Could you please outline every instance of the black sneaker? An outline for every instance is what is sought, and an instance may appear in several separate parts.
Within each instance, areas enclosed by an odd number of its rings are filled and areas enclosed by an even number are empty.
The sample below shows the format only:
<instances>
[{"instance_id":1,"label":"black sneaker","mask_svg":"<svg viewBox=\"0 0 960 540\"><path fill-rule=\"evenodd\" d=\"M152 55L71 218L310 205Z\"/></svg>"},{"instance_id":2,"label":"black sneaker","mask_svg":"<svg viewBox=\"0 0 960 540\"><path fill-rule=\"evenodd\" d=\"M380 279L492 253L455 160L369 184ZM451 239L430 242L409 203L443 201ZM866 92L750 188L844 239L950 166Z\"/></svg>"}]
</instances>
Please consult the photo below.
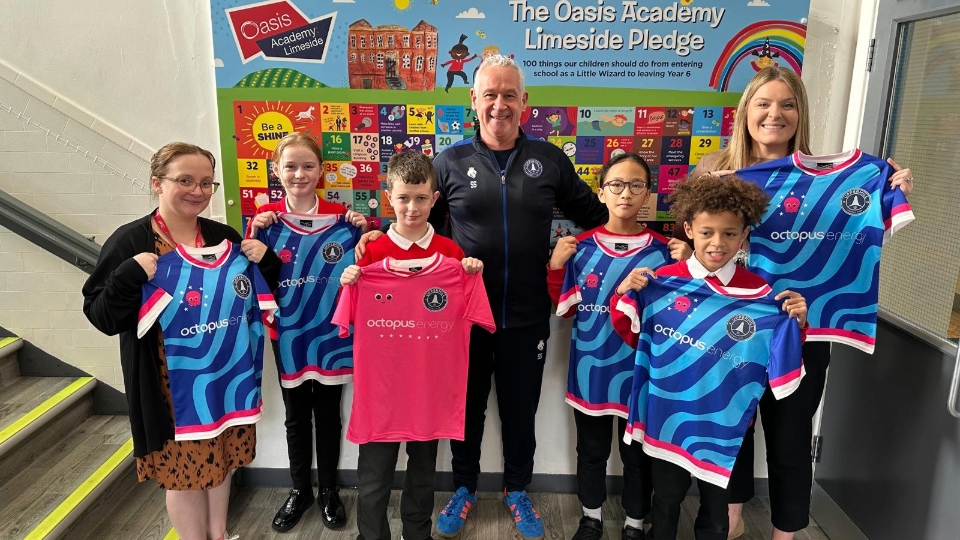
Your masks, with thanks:
<instances>
[{"instance_id":1,"label":"black sneaker","mask_svg":"<svg viewBox=\"0 0 960 540\"><path fill-rule=\"evenodd\" d=\"M628 526L625 526L622 531L621 536L621 540L645 540L646 538L644 531L640 529Z\"/></svg>"},{"instance_id":2,"label":"black sneaker","mask_svg":"<svg viewBox=\"0 0 960 540\"><path fill-rule=\"evenodd\" d=\"M599 540L603 534L603 527L600 520L586 516L582 516L579 522L578 528L572 539L573 540Z\"/></svg>"}]
</instances>

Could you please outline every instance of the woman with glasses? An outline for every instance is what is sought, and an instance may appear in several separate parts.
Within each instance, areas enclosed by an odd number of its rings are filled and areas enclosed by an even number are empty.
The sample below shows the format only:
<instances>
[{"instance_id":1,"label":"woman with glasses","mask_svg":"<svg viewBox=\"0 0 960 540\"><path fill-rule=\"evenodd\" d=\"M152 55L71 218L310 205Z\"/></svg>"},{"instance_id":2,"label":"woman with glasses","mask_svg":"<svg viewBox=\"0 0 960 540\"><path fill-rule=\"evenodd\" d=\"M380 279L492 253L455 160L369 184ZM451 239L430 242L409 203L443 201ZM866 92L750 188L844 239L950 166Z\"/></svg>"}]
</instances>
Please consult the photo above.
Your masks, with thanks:
<instances>
[{"instance_id":1,"label":"woman with glasses","mask_svg":"<svg viewBox=\"0 0 960 540\"><path fill-rule=\"evenodd\" d=\"M151 186L158 198L158 208L148 215L118 228L103 245L96 267L83 287L84 312L93 325L106 334L120 336L121 359L139 481L155 479L166 492L166 503L169 516L181 540L237 539L225 532L232 471L251 462L255 456L256 434L254 425L239 425L227 428L212 438L197 440L175 440L174 419L174 398L171 393L168 364L162 336L155 324L141 338L137 337L143 285L155 277L159 257L174 250L181 244L189 248L215 246L226 240L240 245L243 255L258 266L268 285L275 289L281 263L276 254L258 240L244 240L232 227L200 217L219 185L214 179L215 159L209 151L188 143L174 142L161 147L151 158ZM200 296L187 293L184 298L191 305L202 302Z\"/></svg>"}]
</instances>

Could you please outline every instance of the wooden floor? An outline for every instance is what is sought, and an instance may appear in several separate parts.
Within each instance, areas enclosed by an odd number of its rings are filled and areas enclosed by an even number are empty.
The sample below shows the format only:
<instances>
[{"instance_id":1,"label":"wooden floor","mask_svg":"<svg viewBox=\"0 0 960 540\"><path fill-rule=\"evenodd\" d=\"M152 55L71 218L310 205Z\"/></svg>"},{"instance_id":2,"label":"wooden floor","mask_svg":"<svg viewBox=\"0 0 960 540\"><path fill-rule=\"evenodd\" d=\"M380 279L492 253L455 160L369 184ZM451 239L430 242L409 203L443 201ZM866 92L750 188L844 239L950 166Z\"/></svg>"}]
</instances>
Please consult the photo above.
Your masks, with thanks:
<instances>
[{"instance_id":1,"label":"wooden floor","mask_svg":"<svg viewBox=\"0 0 960 540\"><path fill-rule=\"evenodd\" d=\"M287 489L273 488L241 488L231 501L229 532L240 534L241 540L265 539L286 540L354 540L357 533L355 501L356 490L344 489L341 494L348 514L348 525L336 531L326 529L321 525L319 509L315 506L305 513L300 523L289 533L276 533L270 526L272 518L286 497ZM97 513L110 518L75 529L67 537L79 540L114 538L149 540L162 540L171 526L163 508L163 494L153 483L136 485L128 482L123 489L123 503L109 508L98 508ZM458 540L520 540L498 493L483 492ZM575 494L532 493L531 497L539 511L545 518L545 540L569 540L576 530L580 516L580 505ZM769 506L767 498L757 498L745 506L746 530L743 540L766 540L770 539ZM603 540L619 540L624 515L617 496L605 503L603 510L606 527ZM692 526L698 503L696 498L688 497L684 504L678 540L693 540ZM393 491L388 512L394 540L400 540L399 491ZM817 524L811 520L811 525L796 535L796 540L828 540ZM437 493L435 512L440 510L451 493Z\"/></svg>"}]
</instances>

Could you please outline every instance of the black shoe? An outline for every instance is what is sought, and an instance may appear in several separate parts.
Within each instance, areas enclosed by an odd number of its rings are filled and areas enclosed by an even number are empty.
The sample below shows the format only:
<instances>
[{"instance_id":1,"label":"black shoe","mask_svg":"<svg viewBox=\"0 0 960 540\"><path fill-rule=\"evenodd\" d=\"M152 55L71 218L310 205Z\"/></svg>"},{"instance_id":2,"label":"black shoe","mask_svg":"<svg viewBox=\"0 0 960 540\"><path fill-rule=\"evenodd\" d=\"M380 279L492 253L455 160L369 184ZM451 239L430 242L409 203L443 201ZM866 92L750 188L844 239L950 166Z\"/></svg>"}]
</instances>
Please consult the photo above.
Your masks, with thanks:
<instances>
[{"instance_id":1,"label":"black shoe","mask_svg":"<svg viewBox=\"0 0 960 540\"><path fill-rule=\"evenodd\" d=\"M321 488L318 503L322 511L322 519L323 523L327 528L334 529L342 528L346 521L345 510L342 502L339 496L339 487Z\"/></svg>"},{"instance_id":2,"label":"black shoe","mask_svg":"<svg viewBox=\"0 0 960 540\"><path fill-rule=\"evenodd\" d=\"M312 490L304 491L292 488L284 504L278 511L273 520L272 525L273 529L279 532L286 532L293 528L299 521L306 510L313 504L314 498Z\"/></svg>"},{"instance_id":3,"label":"black shoe","mask_svg":"<svg viewBox=\"0 0 960 540\"><path fill-rule=\"evenodd\" d=\"M640 529L628 526L625 526L622 531L621 540L645 540L646 538L644 531Z\"/></svg>"},{"instance_id":4,"label":"black shoe","mask_svg":"<svg viewBox=\"0 0 960 540\"><path fill-rule=\"evenodd\" d=\"M600 520L586 516L582 516L579 522L578 528L574 535L572 540L599 540L603 534L603 527Z\"/></svg>"}]
</instances>

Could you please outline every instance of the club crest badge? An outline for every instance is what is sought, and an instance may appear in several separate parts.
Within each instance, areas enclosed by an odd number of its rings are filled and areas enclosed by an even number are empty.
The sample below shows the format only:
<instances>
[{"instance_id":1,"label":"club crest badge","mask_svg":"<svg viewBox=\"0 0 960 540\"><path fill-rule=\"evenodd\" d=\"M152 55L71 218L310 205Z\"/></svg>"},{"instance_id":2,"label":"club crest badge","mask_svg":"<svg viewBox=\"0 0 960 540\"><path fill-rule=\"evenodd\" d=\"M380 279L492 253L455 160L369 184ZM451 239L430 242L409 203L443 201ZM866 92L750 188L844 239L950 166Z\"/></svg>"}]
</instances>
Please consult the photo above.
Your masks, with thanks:
<instances>
[{"instance_id":1,"label":"club crest badge","mask_svg":"<svg viewBox=\"0 0 960 540\"><path fill-rule=\"evenodd\" d=\"M841 198L841 209L850 216L862 214L867 211L871 203L871 199L870 195L865 189L856 188L846 191Z\"/></svg>"},{"instance_id":2,"label":"club crest badge","mask_svg":"<svg viewBox=\"0 0 960 540\"><path fill-rule=\"evenodd\" d=\"M726 332L729 337L737 341L744 341L748 340L754 336L756 332L756 323L752 318L746 315L734 315L726 322Z\"/></svg>"},{"instance_id":3,"label":"club crest badge","mask_svg":"<svg viewBox=\"0 0 960 540\"><path fill-rule=\"evenodd\" d=\"M345 253L343 247L340 243L334 242L328 242L322 246L321 253L324 260L329 263L335 263L340 261Z\"/></svg>"},{"instance_id":4,"label":"club crest badge","mask_svg":"<svg viewBox=\"0 0 960 540\"><path fill-rule=\"evenodd\" d=\"M539 177L543 171L543 165L539 160L531 158L524 162L523 169L525 173L528 177L535 178Z\"/></svg>"},{"instance_id":5,"label":"club crest badge","mask_svg":"<svg viewBox=\"0 0 960 540\"><path fill-rule=\"evenodd\" d=\"M443 289L439 288L431 288L424 294L423 301L424 305L429 311L433 311L435 312L443 310L446 306L448 302L447 295Z\"/></svg>"},{"instance_id":6,"label":"club crest badge","mask_svg":"<svg viewBox=\"0 0 960 540\"><path fill-rule=\"evenodd\" d=\"M238 296L244 299L248 298L252 289L252 285L248 277L242 274L240 274L233 278L232 285L234 290Z\"/></svg>"}]
</instances>

